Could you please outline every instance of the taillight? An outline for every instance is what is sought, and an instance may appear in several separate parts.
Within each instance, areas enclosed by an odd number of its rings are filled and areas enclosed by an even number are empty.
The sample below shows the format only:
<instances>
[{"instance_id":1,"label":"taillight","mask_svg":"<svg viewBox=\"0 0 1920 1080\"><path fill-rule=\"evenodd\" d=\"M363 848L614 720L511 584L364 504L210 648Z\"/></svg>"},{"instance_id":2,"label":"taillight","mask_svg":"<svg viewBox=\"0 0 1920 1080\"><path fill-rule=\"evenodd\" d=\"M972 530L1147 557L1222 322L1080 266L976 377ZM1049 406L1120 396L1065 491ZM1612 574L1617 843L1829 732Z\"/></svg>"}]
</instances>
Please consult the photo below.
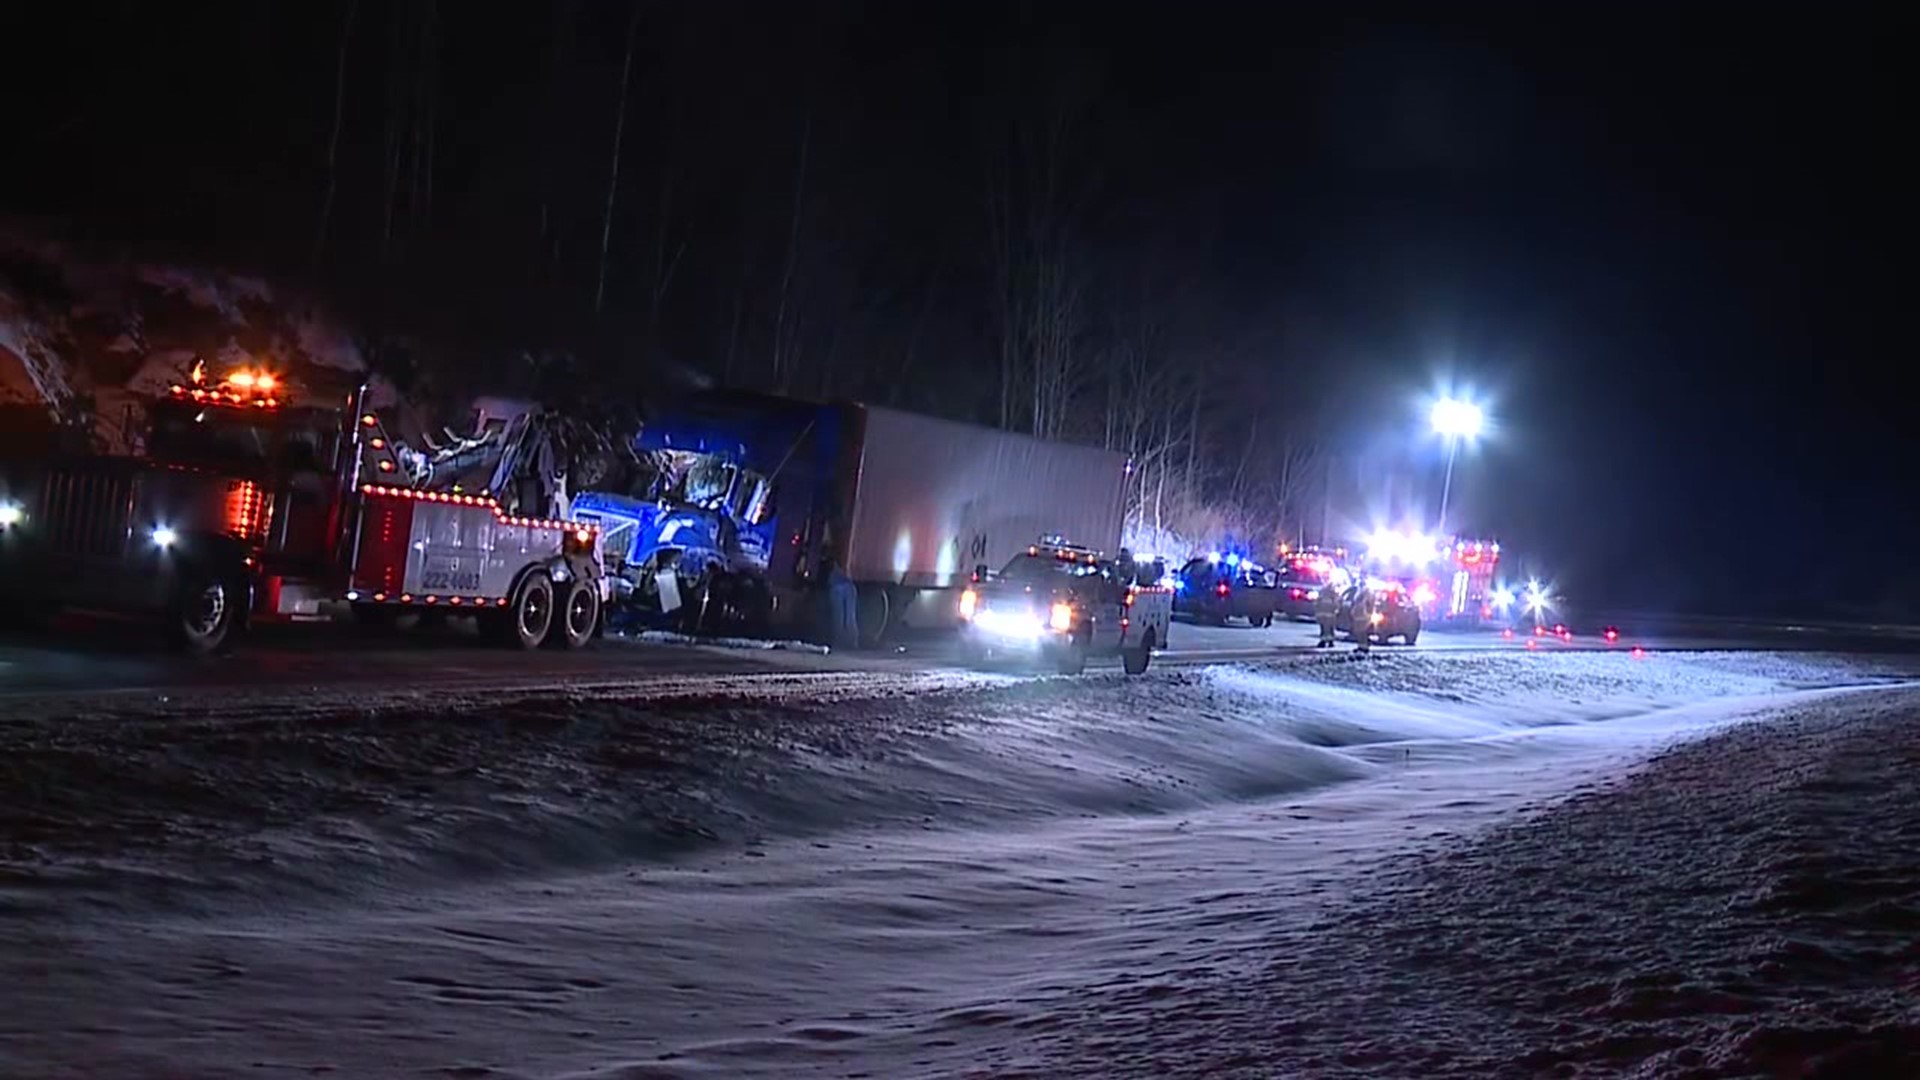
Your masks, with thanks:
<instances>
[{"instance_id":1,"label":"taillight","mask_svg":"<svg viewBox=\"0 0 1920 1080\"><path fill-rule=\"evenodd\" d=\"M1216 590L1217 594L1222 597L1229 595L1230 589L1228 584L1223 582L1216 586Z\"/></svg>"}]
</instances>

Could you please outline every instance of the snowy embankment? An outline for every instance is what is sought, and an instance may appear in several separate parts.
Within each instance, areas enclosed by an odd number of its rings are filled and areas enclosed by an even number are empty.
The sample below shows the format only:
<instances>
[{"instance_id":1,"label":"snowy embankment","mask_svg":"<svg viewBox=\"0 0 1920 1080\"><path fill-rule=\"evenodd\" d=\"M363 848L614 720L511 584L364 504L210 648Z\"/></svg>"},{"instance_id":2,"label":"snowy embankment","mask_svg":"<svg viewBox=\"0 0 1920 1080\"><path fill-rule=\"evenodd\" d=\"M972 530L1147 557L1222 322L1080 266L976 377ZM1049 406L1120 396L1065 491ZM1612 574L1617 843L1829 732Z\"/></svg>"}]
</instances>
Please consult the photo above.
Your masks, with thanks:
<instances>
[{"instance_id":1,"label":"snowy embankment","mask_svg":"<svg viewBox=\"0 0 1920 1080\"><path fill-rule=\"evenodd\" d=\"M828 675L673 681L544 697L310 703L300 715L20 719L0 726L0 834L13 927L0 978L30 990L0 1017L0 1072L39 1076L363 1076L1532 1075L1580 1065L1652 1076L1842 1043L1821 1025L1846 1027L1859 1055L1900 1050L1893 986L1915 974L1914 955L1873 935L1915 926L1916 853L1912 691L1822 689L1884 676L1841 661L1753 657L1454 656L1412 652L1119 677L1026 681L965 675ZM1689 745L1620 778L1655 751L1758 715L1770 721Z\"/></svg>"}]
</instances>

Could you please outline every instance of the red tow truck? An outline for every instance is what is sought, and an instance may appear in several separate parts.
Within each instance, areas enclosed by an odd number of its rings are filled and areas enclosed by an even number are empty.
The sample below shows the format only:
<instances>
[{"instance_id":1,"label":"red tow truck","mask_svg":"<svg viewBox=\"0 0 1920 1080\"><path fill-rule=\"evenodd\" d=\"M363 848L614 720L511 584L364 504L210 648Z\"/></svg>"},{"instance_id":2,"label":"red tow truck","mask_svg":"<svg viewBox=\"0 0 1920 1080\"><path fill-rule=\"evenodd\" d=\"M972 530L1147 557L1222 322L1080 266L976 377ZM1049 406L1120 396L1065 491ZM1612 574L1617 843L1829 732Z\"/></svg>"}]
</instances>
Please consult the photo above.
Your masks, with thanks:
<instances>
[{"instance_id":1,"label":"red tow truck","mask_svg":"<svg viewBox=\"0 0 1920 1080\"><path fill-rule=\"evenodd\" d=\"M327 602L346 602L362 620L379 624L404 611L472 612L488 636L520 647L581 647L597 633L606 592L596 527L567 520L538 492L553 455L541 453L537 416L498 426L473 441L469 459L489 478L476 488L445 477L474 476L474 468L423 475L402 469L361 384L325 406L293 403L283 378L266 371L239 370L213 381L198 361L188 375L148 408L143 452L133 455L44 455L0 459L0 612L38 622L64 609L158 617L173 642L196 653L219 650L254 621L322 619Z\"/></svg>"}]
</instances>

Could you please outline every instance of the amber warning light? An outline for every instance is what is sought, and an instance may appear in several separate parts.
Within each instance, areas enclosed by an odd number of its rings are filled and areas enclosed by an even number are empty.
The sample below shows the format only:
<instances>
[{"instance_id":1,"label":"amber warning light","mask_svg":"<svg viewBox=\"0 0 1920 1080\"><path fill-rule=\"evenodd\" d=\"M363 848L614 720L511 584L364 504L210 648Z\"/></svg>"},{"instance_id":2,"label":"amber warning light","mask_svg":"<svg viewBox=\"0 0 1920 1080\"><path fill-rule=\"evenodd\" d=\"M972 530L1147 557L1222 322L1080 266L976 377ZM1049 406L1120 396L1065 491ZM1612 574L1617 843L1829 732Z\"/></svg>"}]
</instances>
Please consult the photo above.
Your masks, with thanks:
<instances>
[{"instance_id":1,"label":"amber warning light","mask_svg":"<svg viewBox=\"0 0 1920 1080\"><path fill-rule=\"evenodd\" d=\"M204 361L196 361L189 373L188 384L175 383L170 388L171 396L205 403L274 408L281 404L277 393L281 381L270 372L248 369L239 369L229 373L220 384L208 386Z\"/></svg>"}]
</instances>

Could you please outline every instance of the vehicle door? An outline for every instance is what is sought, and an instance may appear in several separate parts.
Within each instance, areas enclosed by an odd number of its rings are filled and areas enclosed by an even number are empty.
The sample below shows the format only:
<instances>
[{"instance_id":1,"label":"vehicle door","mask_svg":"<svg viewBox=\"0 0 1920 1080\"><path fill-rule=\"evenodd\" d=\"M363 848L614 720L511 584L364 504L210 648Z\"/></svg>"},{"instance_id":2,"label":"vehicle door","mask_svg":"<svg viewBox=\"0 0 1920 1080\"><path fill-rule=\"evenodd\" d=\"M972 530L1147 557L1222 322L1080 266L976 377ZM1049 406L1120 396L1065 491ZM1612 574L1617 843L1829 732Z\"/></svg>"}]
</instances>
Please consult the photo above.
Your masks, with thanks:
<instances>
[{"instance_id":1,"label":"vehicle door","mask_svg":"<svg viewBox=\"0 0 1920 1080\"><path fill-rule=\"evenodd\" d=\"M1167 575L1165 564L1159 561L1139 565L1136 583L1139 587L1127 615L1131 621L1129 640L1143 636L1150 628L1155 640L1163 648L1167 642L1172 608L1172 596L1161 586Z\"/></svg>"},{"instance_id":2,"label":"vehicle door","mask_svg":"<svg viewBox=\"0 0 1920 1080\"><path fill-rule=\"evenodd\" d=\"M1196 558L1189 561L1179 573L1175 609L1184 612L1192 612L1200 610L1213 599L1214 578L1216 567L1209 559Z\"/></svg>"},{"instance_id":3,"label":"vehicle door","mask_svg":"<svg viewBox=\"0 0 1920 1080\"><path fill-rule=\"evenodd\" d=\"M1079 593L1088 608L1092 629L1089 645L1096 652L1113 651L1119 648L1124 631L1122 623L1126 616L1126 583L1117 576L1113 562L1104 561L1096 565L1084 567L1079 579Z\"/></svg>"}]
</instances>

